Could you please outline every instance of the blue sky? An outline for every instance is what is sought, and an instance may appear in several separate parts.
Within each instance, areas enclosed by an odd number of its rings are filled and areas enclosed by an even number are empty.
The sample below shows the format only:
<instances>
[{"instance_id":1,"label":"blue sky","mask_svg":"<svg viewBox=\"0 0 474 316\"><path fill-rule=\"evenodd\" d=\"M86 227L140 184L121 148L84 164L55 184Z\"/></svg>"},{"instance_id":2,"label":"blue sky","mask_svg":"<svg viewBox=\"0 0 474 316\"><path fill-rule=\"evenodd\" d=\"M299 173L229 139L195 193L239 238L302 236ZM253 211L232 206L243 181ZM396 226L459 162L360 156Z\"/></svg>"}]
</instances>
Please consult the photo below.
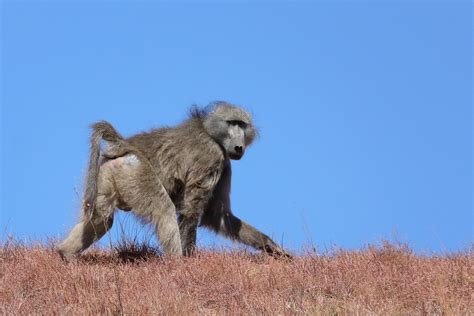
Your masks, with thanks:
<instances>
[{"instance_id":1,"label":"blue sky","mask_svg":"<svg viewBox=\"0 0 474 316\"><path fill-rule=\"evenodd\" d=\"M83 177L87 162L89 123L106 118L126 135L161 125L173 125L184 119L190 104L204 105L213 100L224 100L243 105L253 112L262 136L242 160L234 163L232 202L235 213L295 251L310 242L320 248L334 245L352 249L395 236L422 252L454 251L466 248L473 241L472 122L472 8L470 2L376 2L257 3L239 2L223 4L211 3L93 2L6 2L1 7L1 239L11 234L22 241L64 237L77 218ZM223 241L200 231L200 243L223 245ZM135 225L130 218L126 224Z\"/></svg>"}]
</instances>

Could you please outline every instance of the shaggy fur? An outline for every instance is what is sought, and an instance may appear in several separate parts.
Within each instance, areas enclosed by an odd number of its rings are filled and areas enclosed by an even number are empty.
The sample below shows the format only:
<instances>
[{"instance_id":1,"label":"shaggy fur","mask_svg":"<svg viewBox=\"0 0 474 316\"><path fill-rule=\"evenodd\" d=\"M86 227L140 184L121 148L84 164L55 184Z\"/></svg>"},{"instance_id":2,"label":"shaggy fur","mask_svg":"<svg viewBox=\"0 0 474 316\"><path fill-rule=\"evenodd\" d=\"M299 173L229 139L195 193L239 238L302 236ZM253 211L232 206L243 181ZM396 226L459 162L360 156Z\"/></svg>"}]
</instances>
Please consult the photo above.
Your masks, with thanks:
<instances>
[{"instance_id":1,"label":"shaggy fur","mask_svg":"<svg viewBox=\"0 0 474 316\"><path fill-rule=\"evenodd\" d=\"M240 159L257 135L257 131L253 125L251 115L242 109L225 102L216 102L204 109L192 108L190 118L177 127L156 129L124 139L110 124L104 121L94 124L91 142L91 153L84 197L83 212L80 222L73 228L69 235L58 247L59 254L66 257L78 254L104 235L112 225L115 208L130 211L152 223L156 228L156 233L166 254L177 255L190 255L195 247L197 223L232 239L273 254L286 255L285 251L267 236L233 215L230 208L231 159ZM104 153L100 155L100 142L103 138L109 145Z\"/></svg>"}]
</instances>

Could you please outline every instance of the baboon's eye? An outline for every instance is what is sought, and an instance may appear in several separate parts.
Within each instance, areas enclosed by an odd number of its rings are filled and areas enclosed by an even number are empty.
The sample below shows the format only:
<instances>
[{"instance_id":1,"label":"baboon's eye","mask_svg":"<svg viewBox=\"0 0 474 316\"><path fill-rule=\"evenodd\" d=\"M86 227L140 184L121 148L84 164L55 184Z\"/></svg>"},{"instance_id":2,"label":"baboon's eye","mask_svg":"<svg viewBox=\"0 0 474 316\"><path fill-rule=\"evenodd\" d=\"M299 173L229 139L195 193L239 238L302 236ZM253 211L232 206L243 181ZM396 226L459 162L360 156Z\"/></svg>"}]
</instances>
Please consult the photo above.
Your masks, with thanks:
<instances>
[{"instance_id":1,"label":"baboon's eye","mask_svg":"<svg viewBox=\"0 0 474 316\"><path fill-rule=\"evenodd\" d=\"M244 122L239 120L227 120L227 123L230 125L234 126L238 125L239 127L244 128L247 126L247 123Z\"/></svg>"},{"instance_id":2,"label":"baboon's eye","mask_svg":"<svg viewBox=\"0 0 474 316\"><path fill-rule=\"evenodd\" d=\"M227 123L230 125L238 125L238 121L236 120L227 120Z\"/></svg>"}]
</instances>

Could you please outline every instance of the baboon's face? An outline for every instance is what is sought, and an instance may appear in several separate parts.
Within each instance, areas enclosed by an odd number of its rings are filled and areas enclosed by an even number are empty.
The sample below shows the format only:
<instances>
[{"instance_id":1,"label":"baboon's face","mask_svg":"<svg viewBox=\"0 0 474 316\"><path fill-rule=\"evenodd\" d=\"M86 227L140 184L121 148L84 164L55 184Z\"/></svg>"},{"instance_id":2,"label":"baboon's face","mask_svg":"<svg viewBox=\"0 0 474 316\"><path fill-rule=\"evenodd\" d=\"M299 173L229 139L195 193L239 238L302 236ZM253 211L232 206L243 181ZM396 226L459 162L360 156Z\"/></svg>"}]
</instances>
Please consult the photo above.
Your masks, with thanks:
<instances>
[{"instance_id":1,"label":"baboon's face","mask_svg":"<svg viewBox=\"0 0 474 316\"><path fill-rule=\"evenodd\" d=\"M222 144L226 150L230 159L238 160L241 159L245 152L246 147L245 140L245 130L247 123L237 120L226 120L227 128L227 136L224 140L224 143Z\"/></svg>"},{"instance_id":2,"label":"baboon's face","mask_svg":"<svg viewBox=\"0 0 474 316\"><path fill-rule=\"evenodd\" d=\"M245 152L247 146L251 144L256 136L257 132L251 121L251 115L240 108L233 106L226 105L217 107L209 114L204 123L205 127L208 132L225 150L229 158L234 160L238 160L242 158Z\"/></svg>"}]
</instances>

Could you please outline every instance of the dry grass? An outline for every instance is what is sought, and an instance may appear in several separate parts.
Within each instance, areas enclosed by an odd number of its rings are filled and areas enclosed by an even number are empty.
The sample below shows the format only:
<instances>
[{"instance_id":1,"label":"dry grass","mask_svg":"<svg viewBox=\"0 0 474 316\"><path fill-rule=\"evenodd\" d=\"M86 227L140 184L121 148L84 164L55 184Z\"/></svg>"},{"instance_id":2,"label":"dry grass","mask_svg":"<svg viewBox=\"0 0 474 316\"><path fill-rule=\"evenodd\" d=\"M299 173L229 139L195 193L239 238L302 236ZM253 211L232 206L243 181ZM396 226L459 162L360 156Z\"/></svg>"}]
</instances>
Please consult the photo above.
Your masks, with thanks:
<instances>
[{"instance_id":1,"label":"dry grass","mask_svg":"<svg viewBox=\"0 0 474 316\"><path fill-rule=\"evenodd\" d=\"M63 262L49 245L27 246L7 242L0 250L0 313L11 315L42 314L216 314L357 314L473 314L474 272L473 250L439 256L417 256L407 246L387 243L375 247L371 246L359 251L334 250L322 255L310 254L298 257L291 261L284 261L240 251L227 253L207 251L198 253L195 257L178 260L160 257L152 248L143 245L124 244L113 250L92 250L73 262Z\"/></svg>"}]
</instances>

